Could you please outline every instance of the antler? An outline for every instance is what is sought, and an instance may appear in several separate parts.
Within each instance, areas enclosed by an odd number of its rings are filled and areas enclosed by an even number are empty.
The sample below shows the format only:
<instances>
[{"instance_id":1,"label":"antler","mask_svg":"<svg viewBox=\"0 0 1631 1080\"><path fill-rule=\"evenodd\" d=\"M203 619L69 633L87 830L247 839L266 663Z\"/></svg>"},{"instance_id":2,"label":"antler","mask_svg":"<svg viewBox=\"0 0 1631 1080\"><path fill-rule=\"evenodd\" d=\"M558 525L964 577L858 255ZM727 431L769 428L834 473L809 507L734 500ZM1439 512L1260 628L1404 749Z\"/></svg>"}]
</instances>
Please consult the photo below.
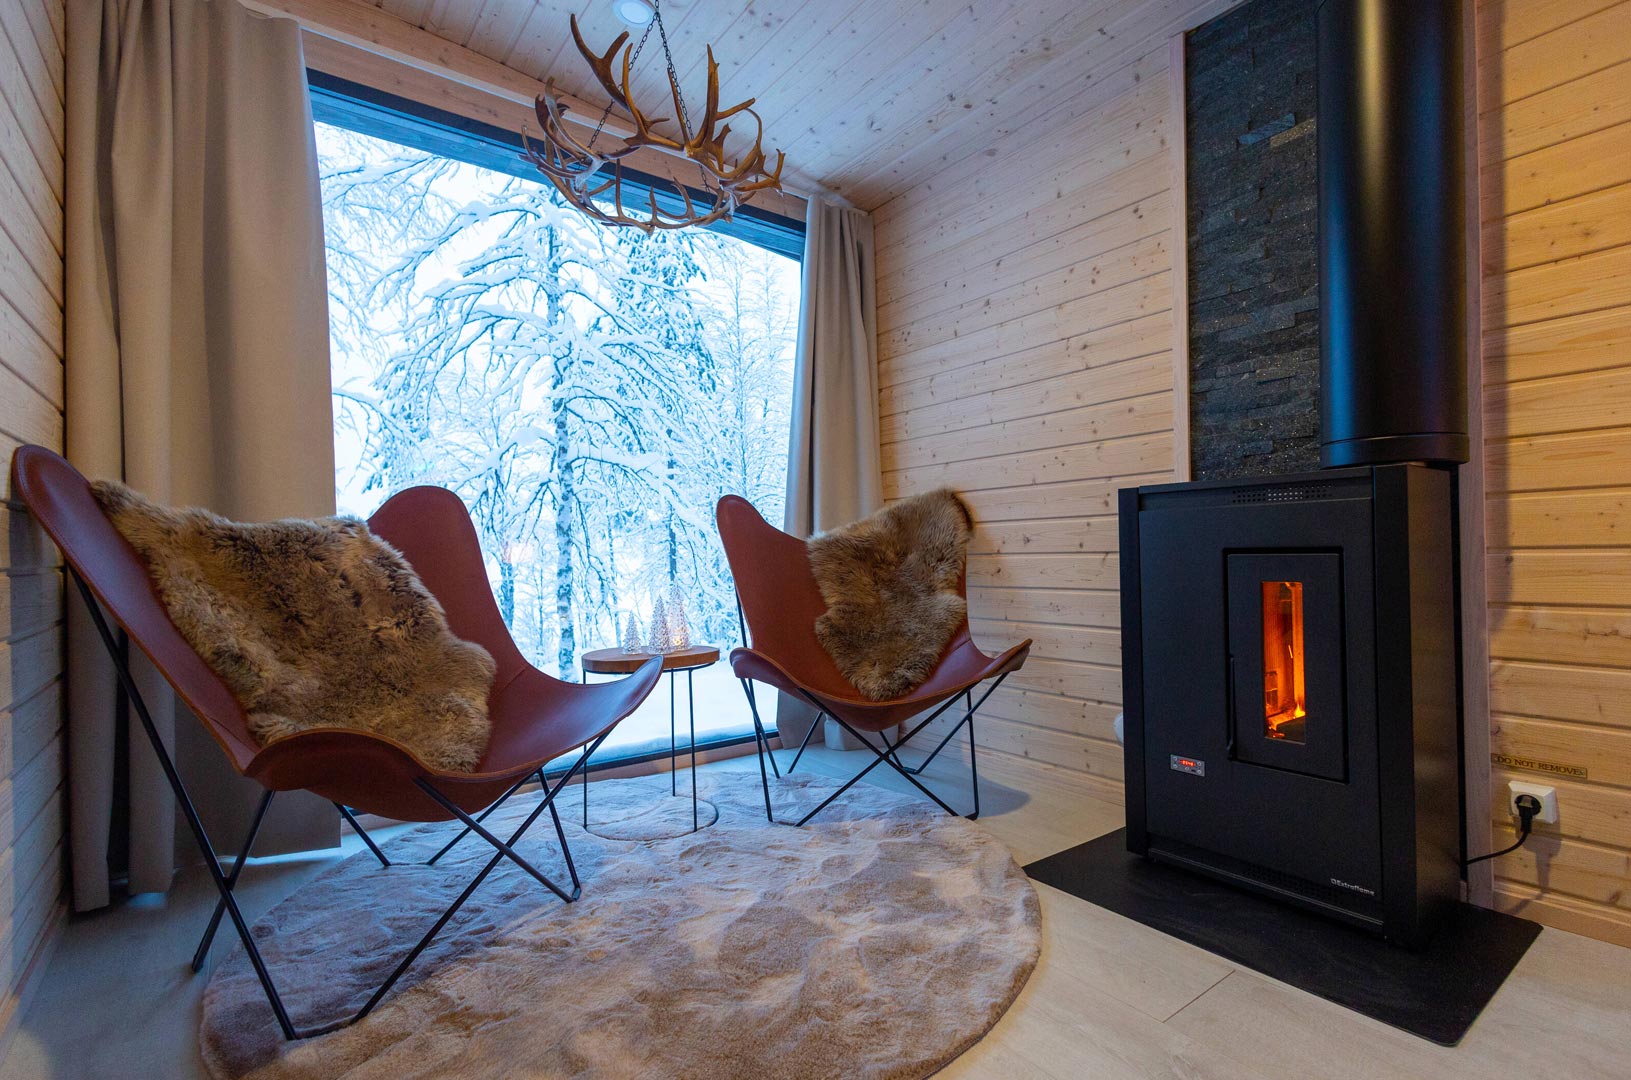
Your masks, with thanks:
<instances>
[{"instance_id":1,"label":"antler","mask_svg":"<svg viewBox=\"0 0 1631 1080\"><path fill-rule=\"evenodd\" d=\"M648 117L635 103L629 81L634 48L627 44L629 33L621 33L605 54L597 54L584 40L574 14L569 21L575 44L613 104L628 113L635 130L612 149L596 150L594 136L585 144L570 132L553 78L548 81L535 109L544 136L541 145L527 144L525 157L579 210L605 224L636 227L646 231L704 225L732 217L736 209L762 190L780 190L785 157L779 150L774 170L766 169L762 120L752 108L754 98L720 109L718 67L710 46L707 51L707 93L704 113L695 131L689 130L683 96L671 70L669 77L670 94L681 129L679 139L657 130L672 119ZM650 192L644 218L628 213L623 206L621 159L645 146L695 160L703 171L703 185L711 199L700 206L682 184L674 183L683 209L680 213L665 212L658 204L657 193ZM726 156L725 144L732 127L720 123L742 112L753 118L757 128L751 148L734 161ZM621 48L621 69L614 78L613 61ZM611 211L595 201L611 198Z\"/></svg>"}]
</instances>

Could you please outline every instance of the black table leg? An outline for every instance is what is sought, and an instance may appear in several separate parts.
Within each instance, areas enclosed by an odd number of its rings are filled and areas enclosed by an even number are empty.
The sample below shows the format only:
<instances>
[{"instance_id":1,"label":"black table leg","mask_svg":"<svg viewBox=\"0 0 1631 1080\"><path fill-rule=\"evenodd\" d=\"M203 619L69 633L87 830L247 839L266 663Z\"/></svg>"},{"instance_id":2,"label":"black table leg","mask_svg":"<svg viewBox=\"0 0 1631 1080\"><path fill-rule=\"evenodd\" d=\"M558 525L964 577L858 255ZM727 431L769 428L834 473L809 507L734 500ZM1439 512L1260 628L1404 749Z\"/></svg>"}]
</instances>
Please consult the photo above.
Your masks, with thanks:
<instances>
[{"instance_id":1,"label":"black table leg","mask_svg":"<svg viewBox=\"0 0 1631 1080\"><path fill-rule=\"evenodd\" d=\"M585 758L582 771L582 819L583 827L587 832L588 822L587 798L588 784L588 766L587 758ZM589 682L587 668L581 674L581 680L586 686Z\"/></svg>"},{"instance_id":2,"label":"black table leg","mask_svg":"<svg viewBox=\"0 0 1631 1080\"><path fill-rule=\"evenodd\" d=\"M688 706L690 741L691 791L693 806L693 832L699 831L698 814L695 730L693 669L687 669L688 693Z\"/></svg>"},{"instance_id":3,"label":"black table leg","mask_svg":"<svg viewBox=\"0 0 1631 1080\"><path fill-rule=\"evenodd\" d=\"M669 671L670 689L671 750L670 757L671 787L671 796L677 796L677 784L676 765L677 753L676 730L676 705L675 701L676 687L675 679L676 671Z\"/></svg>"}]
</instances>

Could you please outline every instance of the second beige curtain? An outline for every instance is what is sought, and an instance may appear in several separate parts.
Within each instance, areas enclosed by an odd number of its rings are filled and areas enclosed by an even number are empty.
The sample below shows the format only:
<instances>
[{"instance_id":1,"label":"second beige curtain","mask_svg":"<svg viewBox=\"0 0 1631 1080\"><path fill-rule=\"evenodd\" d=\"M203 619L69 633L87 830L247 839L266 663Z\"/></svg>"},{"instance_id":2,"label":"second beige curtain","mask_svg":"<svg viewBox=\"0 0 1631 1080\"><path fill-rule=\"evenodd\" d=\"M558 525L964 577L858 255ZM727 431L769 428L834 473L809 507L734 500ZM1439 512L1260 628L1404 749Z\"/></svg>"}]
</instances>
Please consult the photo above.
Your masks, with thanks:
<instances>
[{"instance_id":1,"label":"second beige curtain","mask_svg":"<svg viewBox=\"0 0 1631 1080\"><path fill-rule=\"evenodd\" d=\"M121 479L163 503L202 506L246 520L331 514L335 508L325 267L316 155L299 32L295 22L256 17L232 0L69 0L68 36L66 425L68 457L89 477ZM111 873L126 870L131 892L167 890L177 858L176 814L170 792L139 727L117 714L113 672L75 599L69 629L69 786L73 898L79 911L108 903ZM238 777L149 667L137 675L218 847L230 852L244 831L259 786ZM339 838L335 811L313 796L287 794L275 802L256 852L332 846Z\"/></svg>"},{"instance_id":2,"label":"second beige curtain","mask_svg":"<svg viewBox=\"0 0 1631 1080\"><path fill-rule=\"evenodd\" d=\"M790 455L784 529L801 537L854 522L883 506L878 402L875 261L871 215L812 197L808 202L800 319L795 364ZM809 703L782 693L778 702L777 726L785 746L798 744L816 717ZM832 724L827 736L834 745L846 745L840 729Z\"/></svg>"}]
</instances>

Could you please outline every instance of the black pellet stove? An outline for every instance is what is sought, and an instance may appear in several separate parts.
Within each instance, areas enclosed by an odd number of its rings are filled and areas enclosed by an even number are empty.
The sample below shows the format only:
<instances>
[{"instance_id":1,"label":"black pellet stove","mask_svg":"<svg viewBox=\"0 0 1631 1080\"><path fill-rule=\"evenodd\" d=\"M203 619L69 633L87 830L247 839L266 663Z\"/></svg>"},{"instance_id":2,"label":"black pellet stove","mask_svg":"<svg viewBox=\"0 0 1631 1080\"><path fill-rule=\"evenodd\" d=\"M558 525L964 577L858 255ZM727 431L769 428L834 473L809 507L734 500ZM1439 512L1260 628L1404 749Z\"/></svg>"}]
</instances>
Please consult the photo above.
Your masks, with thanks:
<instances>
[{"instance_id":1,"label":"black pellet stove","mask_svg":"<svg viewBox=\"0 0 1631 1080\"><path fill-rule=\"evenodd\" d=\"M1317 474L1125 489L1120 498L1127 823L1129 849L1319 911L1406 944L1420 944L1458 895L1462 846L1455 464L1467 460L1461 5L1403 0L1323 0L1318 17L1322 466Z\"/></svg>"}]
</instances>

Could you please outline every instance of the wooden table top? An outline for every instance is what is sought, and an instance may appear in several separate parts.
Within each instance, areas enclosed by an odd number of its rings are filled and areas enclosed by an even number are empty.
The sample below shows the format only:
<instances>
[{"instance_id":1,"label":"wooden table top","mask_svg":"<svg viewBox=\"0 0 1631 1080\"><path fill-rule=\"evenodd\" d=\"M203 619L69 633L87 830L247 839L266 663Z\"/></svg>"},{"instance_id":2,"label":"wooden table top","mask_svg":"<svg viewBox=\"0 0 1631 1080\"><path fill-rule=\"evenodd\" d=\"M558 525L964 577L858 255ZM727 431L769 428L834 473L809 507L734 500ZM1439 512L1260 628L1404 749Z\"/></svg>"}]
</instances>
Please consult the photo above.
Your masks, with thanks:
<instances>
[{"instance_id":1,"label":"wooden table top","mask_svg":"<svg viewBox=\"0 0 1631 1080\"><path fill-rule=\"evenodd\" d=\"M627 674L635 671L655 654L650 652L626 653L620 647L585 652L579 660L585 673L608 674ZM661 655L664 670L680 670L707 666L720 660L719 647L694 645Z\"/></svg>"}]
</instances>

